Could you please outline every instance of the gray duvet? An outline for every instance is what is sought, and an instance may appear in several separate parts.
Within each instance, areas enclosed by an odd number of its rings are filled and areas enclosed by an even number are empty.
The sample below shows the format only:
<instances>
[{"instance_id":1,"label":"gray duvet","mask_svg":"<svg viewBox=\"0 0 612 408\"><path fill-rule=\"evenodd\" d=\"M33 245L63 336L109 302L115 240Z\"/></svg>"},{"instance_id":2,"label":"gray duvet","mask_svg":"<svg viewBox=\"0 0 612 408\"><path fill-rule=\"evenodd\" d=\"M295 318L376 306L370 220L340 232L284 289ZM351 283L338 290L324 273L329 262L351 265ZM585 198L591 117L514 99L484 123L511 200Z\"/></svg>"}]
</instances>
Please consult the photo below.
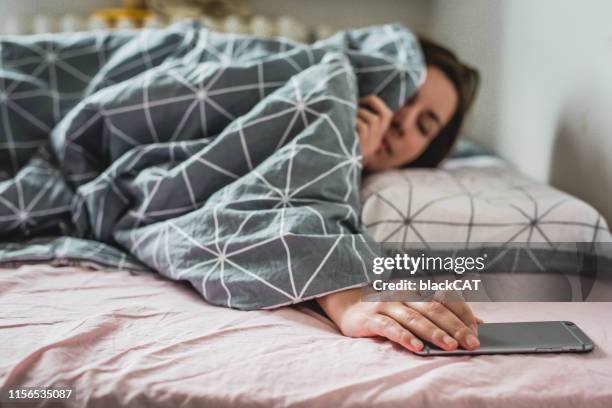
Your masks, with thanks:
<instances>
[{"instance_id":1,"label":"gray duvet","mask_svg":"<svg viewBox=\"0 0 612 408\"><path fill-rule=\"evenodd\" d=\"M376 93L394 110L413 94L425 75L422 56L414 35L401 26L389 25L337 33L332 39L309 45L278 39L265 39L216 33L196 25L184 24L162 30L99 32L52 36L6 37L0 40L0 201L0 263L46 260L87 260L103 265L138 270L152 269L172 279L189 281L210 303L245 309L275 307L370 282L369 258L375 254L359 218L360 151L355 132L356 99L361 95Z\"/></svg>"}]
</instances>

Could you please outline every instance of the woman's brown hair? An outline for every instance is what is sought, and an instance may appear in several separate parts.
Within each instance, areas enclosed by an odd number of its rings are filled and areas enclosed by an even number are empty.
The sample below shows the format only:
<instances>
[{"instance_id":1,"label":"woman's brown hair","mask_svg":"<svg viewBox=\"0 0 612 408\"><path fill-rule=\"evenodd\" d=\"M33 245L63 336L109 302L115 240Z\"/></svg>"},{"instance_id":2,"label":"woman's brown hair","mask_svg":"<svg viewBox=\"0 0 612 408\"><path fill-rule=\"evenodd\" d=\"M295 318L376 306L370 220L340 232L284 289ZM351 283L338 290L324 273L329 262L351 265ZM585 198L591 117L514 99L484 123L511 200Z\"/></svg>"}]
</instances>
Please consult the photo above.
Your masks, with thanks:
<instances>
[{"instance_id":1,"label":"woman's brown hair","mask_svg":"<svg viewBox=\"0 0 612 408\"><path fill-rule=\"evenodd\" d=\"M419 41L423 52L426 64L434 66L442 70L453 84L458 94L458 100L457 109L449 121L421 155L415 160L407 164L406 167L436 167L449 155L457 139L465 116L474 102L479 83L479 74L475 69L466 65L459 60L454 53L442 46L428 39L420 37Z\"/></svg>"}]
</instances>

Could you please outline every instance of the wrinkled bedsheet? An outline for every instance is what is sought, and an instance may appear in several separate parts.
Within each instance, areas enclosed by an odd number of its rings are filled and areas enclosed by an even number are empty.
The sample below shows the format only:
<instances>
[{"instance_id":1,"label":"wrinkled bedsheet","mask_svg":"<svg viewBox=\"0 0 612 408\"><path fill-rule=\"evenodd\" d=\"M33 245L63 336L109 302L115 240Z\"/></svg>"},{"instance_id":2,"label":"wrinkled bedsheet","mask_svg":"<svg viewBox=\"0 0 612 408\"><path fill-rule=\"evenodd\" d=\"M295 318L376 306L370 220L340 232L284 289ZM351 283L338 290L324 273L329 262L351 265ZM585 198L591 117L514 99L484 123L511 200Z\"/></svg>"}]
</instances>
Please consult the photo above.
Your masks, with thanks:
<instances>
[{"instance_id":1,"label":"wrinkled bedsheet","mask_svg":"<svg viewBox=\"0 0 612 408\"><path fill-rule=\"evenodd\" d=\"M424 79L425 68L416 35L400 25L385 25L341 32L329 39L309 45L287 40L217 33L193 23L157 30L111 31L0 38L0 240L11 242L0 246L0 260L17 262L48 257L85 258L102 264L142 270L148 267L172 279L189 281L208 302L242 309L278 307L369 282L370 239L361 224L359 193L361 174L361 154L355 128L357 97L376 93L394 110L411 97ZM92 241L61 238L42 243L40 237L70 235ZM15 240L37 237L36 245L23 245Z\"/></svg>"},{"instance_id":2,"label":"wrinkled bedsheet","mask_svg":"<svg viewBox=\"0 0 612 408\"><path fill-rule=\"evenodd\" d=\"M304 306L280 308L272 311L240 311L207 304L185 284L169 281L151 273L133 274L119 270L99 271L74 267L57 268L39 265L0 270L0 381L1 387L67 385L77 388L77 399L68 406L122 407L347 406L395 407L400 406L505 407L575 407L606 408L612 406L612 323L609 303L477 303L472 306L487 321L570 320L579 324L597 345L590 354L529 355L425 358L413 355L385 341L370 339L352 339L341 336L329 320Z\"/></svg>"}]
</instances>

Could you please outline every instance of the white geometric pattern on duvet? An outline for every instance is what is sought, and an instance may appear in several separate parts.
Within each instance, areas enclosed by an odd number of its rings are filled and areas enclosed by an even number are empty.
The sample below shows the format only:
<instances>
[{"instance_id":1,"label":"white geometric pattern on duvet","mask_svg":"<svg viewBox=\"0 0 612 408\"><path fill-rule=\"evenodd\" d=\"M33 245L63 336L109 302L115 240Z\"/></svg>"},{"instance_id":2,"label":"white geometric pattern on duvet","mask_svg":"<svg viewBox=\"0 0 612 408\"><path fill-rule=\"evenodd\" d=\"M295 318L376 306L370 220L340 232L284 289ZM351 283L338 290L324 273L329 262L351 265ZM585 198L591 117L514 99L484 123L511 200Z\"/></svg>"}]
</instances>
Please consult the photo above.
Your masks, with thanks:
<instances>
[{"instance_id":1,"label":"white geometric pattern on duvet","mask_svg":"<svg viewBox=\"0 0 612 408\"><path fill-rule=\"evenodd\" d=\"M219 34L192 26L158 31L84 35L75 44L65 37L14 42L2 59L3 123L5 130L1 152L6 158L0 230L5 237L12 233L35 237L47 224L68 232L73 225L80 236L118 245L142 262L173 279L187 279L212 303L245 308L271 307L299 301L332 290L363 284L369 280L362 251L366 241L360 230L358 181L361 167L358 141L355 135L355 97L359 92L380 94L389 104L400 105L423 79L422 57L413 34L400 26L385 26L343 34L327 43L311 46L275 39L269 40ZM41 157L27 163L38 147L45 146L51 132L55 157ZM14 260L43 257L26 247ZM56 251L70 258L71 244L66 240ZM89 255L95 261L100 253L97 242ZM48 194L54 187L62 190L62 194ZM51 164L58 158L61 172ZM269 258L261 258L261 251L268 251ZM250 213L237 208L246 204ZM269 266L270 258L280 262Z\"/></svg>"},{"instance_id":2,"label":"white geometric pattern on duvet","mask_svg":"<svg viewBox=\"0 0 612 408\"><path fill-rule=\"evenodd\" d=\"M135 36L129 31L118 31L111 34L106 31L96 31L86 40L65 49L55 46L53 41L42 42L43 45L19 43L29 54L6 63L0 57L0 70L26 69L31 76L42 81L46 86L39 89L22 89L26 83L18 75L11 81L0 74L0 114L3 136L0 140L0 153L7 153L11 173L18 172L27 158L47 144L52 127L77 103L97 88L121 82L129 71L147 71L142 102L102 112L103 117L110 117L128 112L143 113L153 143L160 142L151 109L180 106L183 112L168 142L168 150L189 151L189 147L185 141L174 142L188 124L197 123L203 138L208 135L207 111L214 110L231 121L237 118L214 100L227 94L258 90L261 100L271 91L283 85L285 81L265 81L263 64L259 64L259 76L255 82L237 86L219 87L211 91L222 72L207 83L191 84L171 64L158 66L154 61L176 49L177 45L173 44L151 51L147 48L145 30L137 38L143 41L143 51L139 58L123 64L112 71L112 75L103 75L97 68L105 64L115 51ZM19 198L17 205L0 197L0 201L13 215L0 216L0 222L10 221L15 224L3 229L18 229L27 235L39 222L39 216L55 215L69 210L63 199L54 208L36 209L40 196L49 194L59 176L57 169L45 168L45 163L37 163L26 171L49 172L47 181L34 191L35 197L28 197L22 181L25 177L14 177L14 187ZM397 60L389 59L386 64L354 68L356 75L379 72L378 81L370 86L378 94L391 84L399 85L396 97L400 98L407 92L406 73L415 84L422 81L415 67L420 57L417 51L408 47L400 47L398 42L397 51L399 55ZM290 117L289 124L278 145L282 144L299 121L304 128L308 125L307 115L321 117L312 105L330 98L310 98L319 88L315 87L302 97L297 87L294 100L274 98L288 104L269 118L273 119L284 116ZM245 38L228 35L228 40L223 50L207 44L205 36L196 47L202 47L218 61L228 65L243 58L242 54L248 55L249 46L257 43L258 39L251 41ZM184 86L188 93L170 98L158 98L147 92L149 86L146 82L164 79L160 73L170 76ZM108 120L111 133L133 147L142 144ZM80 184L95 178L99 172L66 175L68 180ZM236 180L236 175L217 164L202 159L201 164ZM299 44L278 37L279 53L291 48L300 48ZM193 199L192 181L183 173L193 209L198 206ZM288 56L283 59L298 72L304 69L300 62ZM143 219L149 216L155 217L156 211L145 214L147 203L135 214ZM384 31L392 44L397 35L389 25ZM163 213L182 213L186 208L166 208ZM242 147L245 158L251 169L250 158L244 142ZM92 123L86 123L74 133L84 133ZM10 178L9 174L0 170L0 180ZM78 145L69 141L67 149L79 149ZM13 135L13 126L21 128L18 136ZM70 80L81 83L81 87L70 86ZM47 98L48 106L41 105L41 97ZM104 45L112 37L115 46ZM346 70L339 70L332 75L347 74ZM349 106L350 101L334 100ZM327 80L321 77L320 86L325 85ZM148 194L148 204L153 200L153 194ZM250 124L246 124L239 132L243 133ZM356 156L354 144L350 156ZM347 156L353 163L356 158Z\"/></svg>"}]
</instances>

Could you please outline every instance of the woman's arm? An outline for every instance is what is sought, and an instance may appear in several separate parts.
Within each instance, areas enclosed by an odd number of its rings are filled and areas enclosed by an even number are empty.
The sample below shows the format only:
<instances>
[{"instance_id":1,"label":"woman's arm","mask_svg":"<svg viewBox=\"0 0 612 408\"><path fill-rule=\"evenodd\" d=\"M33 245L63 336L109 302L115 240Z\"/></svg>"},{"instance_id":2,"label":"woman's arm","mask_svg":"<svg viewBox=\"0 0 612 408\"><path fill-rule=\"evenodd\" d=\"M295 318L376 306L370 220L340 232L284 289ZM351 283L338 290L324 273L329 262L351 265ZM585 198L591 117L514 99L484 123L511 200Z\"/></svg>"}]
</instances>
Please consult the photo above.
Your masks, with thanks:
<instances>
[{"instance_id":1,"label":"woman's arm","mask_svg":"<svg viewBox=\"0 0 612 408\"><path fill-rule=\"evenodd\" d=\"M411 351L420 351L423 347L423 339L445 350L453 350L459 347L470 350L478 348L480 344L477 337L477 324L482 323L479 318L475 317L468 305L463 301L441 302L437 301L425 302L361 302L361 289L357 288L334 293L317 299L319 304L331 320L334 321L343 334L350 337L366 337L381 336L399 344Z\"/></svg>"},{"instance_id":2,"label":"woman's arm","mask_svg":"<svg viewBox=\"0 0 612 408\"><path fill-rule=\"evenodd\" d=\"M451 350L461 347L468 349L478 348L480 344L477 337L477 324L483 322L474 316L468 305L462 301L402 302L361 302L361 289L350 289L328 295L317 299L324 312L333 320L344 335L351 337L364 337L381 336L395 342L412 351L420 351L423 347L422 339L430 342L445 350ZM372 94L359 99L356 123L364 166L380 147L384 135L391 123L393 113L380 98Z\"/></svg>"}]
</instances>

